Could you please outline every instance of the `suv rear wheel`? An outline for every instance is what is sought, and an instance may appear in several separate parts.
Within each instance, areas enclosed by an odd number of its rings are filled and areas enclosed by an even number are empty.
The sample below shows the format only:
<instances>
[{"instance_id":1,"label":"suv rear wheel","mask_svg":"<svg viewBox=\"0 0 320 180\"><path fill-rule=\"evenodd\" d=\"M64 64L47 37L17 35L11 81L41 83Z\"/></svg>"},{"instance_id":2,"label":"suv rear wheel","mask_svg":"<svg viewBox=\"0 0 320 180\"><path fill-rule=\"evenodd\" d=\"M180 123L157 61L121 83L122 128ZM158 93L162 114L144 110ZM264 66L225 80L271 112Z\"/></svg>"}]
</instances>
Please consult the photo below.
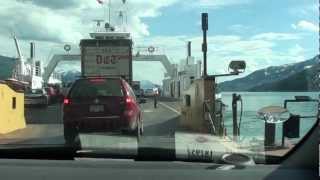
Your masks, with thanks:
<instances>
[{"instance_id":1,"label":"suv rear wheel","mask_svg":"<svg viewBox=\"0 0 320 180\"><path fill-rule=\"evenodd\" d=\"M71 145L75 144L76 138L78 135L77 129L75 127L68 125L65 124L64 127L64 137L66 144Z\"/></svg>"},{"instance_id":2,"label":"suv rear wheel","mask_svg":"<svg viewBox=\"0 0 320 180\"><path fill-rule=\"evenodd\" d=\"M141 118L139 122L140 122L140 134L142 137L144 130L143 122L141 120Z\"/></svg>"},{"instance_id":3,"label":"suv rear wheel","mask_svg":"<svg viewBox=\"0 0 320 180\"><path fill-rule=\"evenodd\" d=\"M141 137L141 123L138 119L136 129L135 128L135 133L137 137L138 142L139 141Z\"/></svg>"}]
</instances>

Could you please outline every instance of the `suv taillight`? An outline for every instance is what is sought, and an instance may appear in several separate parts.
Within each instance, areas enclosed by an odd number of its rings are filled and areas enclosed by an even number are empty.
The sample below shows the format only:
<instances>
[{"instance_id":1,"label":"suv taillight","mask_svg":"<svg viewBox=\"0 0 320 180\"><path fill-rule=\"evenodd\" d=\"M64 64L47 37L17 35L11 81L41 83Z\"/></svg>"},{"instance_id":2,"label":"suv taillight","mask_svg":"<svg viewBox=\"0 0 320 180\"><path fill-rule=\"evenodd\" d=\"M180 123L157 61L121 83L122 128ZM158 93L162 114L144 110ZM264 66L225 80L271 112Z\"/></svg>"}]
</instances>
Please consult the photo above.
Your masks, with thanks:
<instances>
[{"instance_id":1,"label":"suv taillight","mask_svg":"<svg viewBox=\"0 0 320 180\"><path fill-rule=\"evenodd\" d=\"M134 103L135 103L133 98L129 96L126 96L125 99L125 114L126 116L131 118L132 117L134 112L133 111Z\"/></svg>"},{"instance_id":2,"label":"suv taillight","mask_svg":"<svg viewBox=\"0 0 320 180\"><path fill-rule=\"evenodd\" d=\"M65 105L69 105L71 103L70 99L66 98L64 98L63 103Z\"/></svg>"},{"instance_id":3,"label":"suv taillight","mask_svg":"<svg viewBox=\"0 0 320 180\"><path fill-rule=\"evenodd\" d=\"M130 105L130 104L134 103L133 98L129 96L128 95L125 99L126 103L126 105Z\"/></svg>"}]
</instances>

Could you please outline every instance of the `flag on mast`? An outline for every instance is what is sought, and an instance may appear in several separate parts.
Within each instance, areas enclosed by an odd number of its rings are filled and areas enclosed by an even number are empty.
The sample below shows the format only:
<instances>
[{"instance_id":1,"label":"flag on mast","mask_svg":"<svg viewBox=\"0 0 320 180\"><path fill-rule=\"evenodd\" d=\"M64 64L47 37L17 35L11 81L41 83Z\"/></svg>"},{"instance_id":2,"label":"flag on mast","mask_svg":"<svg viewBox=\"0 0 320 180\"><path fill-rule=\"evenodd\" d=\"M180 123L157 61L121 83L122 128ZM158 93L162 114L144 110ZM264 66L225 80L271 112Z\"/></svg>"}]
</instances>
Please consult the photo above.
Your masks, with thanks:
<instances>
[{"instance_id":1,"label":"flag on mast","mask_svg":"<svg viewBox=\"0 0 320 180\"><path fill-rule=\"evenodd\" d=\"M98 0L96 1L100 4L103 4L105 2L102 0Z\"/></svg>"}]
</instances>

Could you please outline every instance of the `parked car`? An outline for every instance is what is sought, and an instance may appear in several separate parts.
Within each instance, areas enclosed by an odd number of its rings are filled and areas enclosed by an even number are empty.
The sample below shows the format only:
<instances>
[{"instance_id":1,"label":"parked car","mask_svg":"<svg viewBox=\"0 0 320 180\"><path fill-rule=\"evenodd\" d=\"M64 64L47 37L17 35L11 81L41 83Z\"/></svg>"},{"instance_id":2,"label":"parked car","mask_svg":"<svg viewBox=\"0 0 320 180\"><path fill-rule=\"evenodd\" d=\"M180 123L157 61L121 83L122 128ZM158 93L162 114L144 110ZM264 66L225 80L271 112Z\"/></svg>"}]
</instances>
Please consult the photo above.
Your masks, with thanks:
<instances>
[{"instance_id":1,"label":"parked car","mask_svg":"<svg viewBox=\"0 0 320 180\"><path fill-rule=\"evenodd\" d=\"M135 90L136 89L133 90L136 97L143 97L144 95L143 90L141 89L137 89Z\"/></svg>"},{"instance_id":2,"label":"parked car","mask_svg":"<svg viewBox=\"0 0 320 180\"><path fill-rule=\"evenodd\" d=\"M153 89L146 89L144 92L144 96L147 97L151 97L155 95L155 93Z\"/></svg>"},{"instance_id":3,"label":"parked car","mask_svg":"<svg viewBox=\"0 0 320 180\"><path fill-rule=\"evenodd\" d=\"M143 123L141 115L141 109L139 103L138 103L133 91L128 83L122 78L100 78L82 78L75 81L63 102L63 108L64 114L63 118L64 126L64 136L67 143L73 143L80 132L118 132L134 134L139 139L143 132Z\"/></svg>"},{"instance_id":4,"label":"parked car","mask_svg":"<svg viewBox=\"0 0 320 180\"><path fill-rule=\"evenodd\" d=\"M25 92L24 102L26 106L41 106L46 107L48 105L49 101L49 97L45 89L27 89Z\"/></svg>"}]
</instances>

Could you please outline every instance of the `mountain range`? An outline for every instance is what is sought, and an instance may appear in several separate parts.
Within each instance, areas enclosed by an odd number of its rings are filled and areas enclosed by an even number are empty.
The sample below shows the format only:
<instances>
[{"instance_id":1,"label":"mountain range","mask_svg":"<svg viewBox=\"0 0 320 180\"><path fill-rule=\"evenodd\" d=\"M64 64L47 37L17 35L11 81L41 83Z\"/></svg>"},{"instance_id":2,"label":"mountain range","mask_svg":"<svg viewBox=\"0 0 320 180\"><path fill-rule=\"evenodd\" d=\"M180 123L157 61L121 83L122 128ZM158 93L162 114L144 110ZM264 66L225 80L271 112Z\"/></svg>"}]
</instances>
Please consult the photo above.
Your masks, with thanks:
<instances>
[{"instance_id":1,"label":"mountain range","mask_svg":"<svg viewBox=\"0 0 320 180\"><path fill-rule=\"evenodd\" d=\"M301 62L297 63L289 64L278 66L273 66L255 71L246 76L245 77L219 83L218 87L222 91L319 91L319 76L318 74L320 69L319 60L319 56L315 56L314 58Z\"/></svg>"},{"instance_id":2,"label":"mountain range","mask_svg":"<svg viewBox=\"0 0 320 180\"><path fill-rule=\"evenodd\" d=\"M220 91L319 91L320 82L319 71L320 73L319 55L311 59L302 62L277 66L273 66L255 71L246 76L245 77L219 83L218 87ZM0 80L6 79L11 77L15 62L16 59L0 55ZM62 74L62 81L67 83L72 82L78 78L82 74L78 71L67 71ZM147 89L159 86L147 80L141 80L141 88Z\"/></svg>"},{"instance_id":3,"label":"mountain range","mask_svg":"<svg viewBox=\"0 0 320 180\"><path fill-rule=\"evenodd\" d=\"M0 80L2 80L6 79L11 78L12 74L15 64L16 59L14 58L7 57L5 56L1 56L0 54Z\"/></svg>"}]
</instances>

